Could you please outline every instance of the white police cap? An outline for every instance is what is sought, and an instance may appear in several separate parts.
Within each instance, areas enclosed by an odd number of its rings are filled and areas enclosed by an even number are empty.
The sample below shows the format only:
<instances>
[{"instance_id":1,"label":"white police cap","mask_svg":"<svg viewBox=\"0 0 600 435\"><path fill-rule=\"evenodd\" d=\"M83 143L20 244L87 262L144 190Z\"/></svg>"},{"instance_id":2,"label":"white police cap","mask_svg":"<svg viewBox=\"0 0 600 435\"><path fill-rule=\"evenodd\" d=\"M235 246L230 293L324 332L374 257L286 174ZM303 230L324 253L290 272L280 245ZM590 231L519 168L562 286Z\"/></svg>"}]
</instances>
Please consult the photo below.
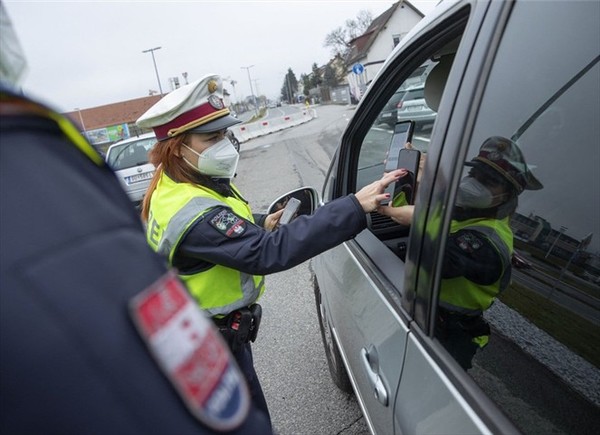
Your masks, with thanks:
<instances>
[{"instance_id":1,"label":"white police cap","mask_svg":"<svg viewBox=\"0 0 600 435\"><path fill-rule=\"evenodd\" d=\"M241 122L230 114L229 109L223 104L222 85L220 77L214 73L203 77L196 81L175 90L165 96L143 114L136 122L139 127L153 129L156 137L160 141L185 133L208 133L223 130Z\"/></svg>"}]
</instances>

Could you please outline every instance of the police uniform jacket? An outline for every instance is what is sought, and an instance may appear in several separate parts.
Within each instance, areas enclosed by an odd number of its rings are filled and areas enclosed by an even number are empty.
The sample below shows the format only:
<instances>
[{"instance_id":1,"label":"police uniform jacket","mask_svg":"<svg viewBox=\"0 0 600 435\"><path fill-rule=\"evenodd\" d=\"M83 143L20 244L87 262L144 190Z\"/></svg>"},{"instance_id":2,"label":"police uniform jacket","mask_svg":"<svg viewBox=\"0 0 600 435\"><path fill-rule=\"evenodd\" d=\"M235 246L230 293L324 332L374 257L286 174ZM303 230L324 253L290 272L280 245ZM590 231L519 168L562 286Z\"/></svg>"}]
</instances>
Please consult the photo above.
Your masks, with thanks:
<instances>
[{"instance_id":1,"label":"police uniform jacket","mask_svg":"<svg viewBox=\"0 0 600 435\"><path fill-rule=\"evenodd\" d=\"M213 433L192 415L153 359L137 331L128 312L129 300L166 273L163 259L148 248L138 215L112 172L87 142L79 149L60 126L60 115L33 103L0 87L1 130L0 163L0 240L0 433L202 434ZM270 426L262 413L253 411L235 433L271 433ZM67 123L81 141L86 142L71 123Z\"/></svg>"},{"instance_id":2,"label":"police uniform jacket","mask_svg":"<svg viewBox=\"0 0 600 435\"><path fill-rule=\"evenodd\" d=\"M164 172L151 199L149 220L147 228L149 244L169 258L170 264L178 269L181 276L197 299L201 307L213 315L225 314L256 301L264 289L262 276L291 268L353 237L366 227L366 214L353 194L333 201L317 209L313 216L301 215L288 224L280 226L276 231L267 231L255 223L247 202L232 184L229 197L225 197L209 189L187 183L176 183ZM177 204L170 212L166 213L160 208ZM180 212L194 203L194 210L189 213ZM178 218L182 215L190 216L190 220ZM239 289L246 284L247 290ZM180 202L175 197L185 199Z\"/></svg>"}]
</instances>

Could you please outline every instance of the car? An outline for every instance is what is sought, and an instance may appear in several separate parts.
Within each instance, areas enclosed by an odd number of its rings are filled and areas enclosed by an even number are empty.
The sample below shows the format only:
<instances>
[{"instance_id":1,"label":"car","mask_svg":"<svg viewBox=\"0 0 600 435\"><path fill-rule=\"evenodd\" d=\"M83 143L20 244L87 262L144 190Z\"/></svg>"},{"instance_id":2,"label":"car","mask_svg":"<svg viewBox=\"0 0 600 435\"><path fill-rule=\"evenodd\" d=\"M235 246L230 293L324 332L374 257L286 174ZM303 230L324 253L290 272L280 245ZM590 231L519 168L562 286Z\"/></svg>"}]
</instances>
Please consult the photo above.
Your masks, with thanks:
<instances>
[{"instance_id":1,"label":"car","mask_svg":"<svg viewBox=\"0 0 600 435\"><path fill-rule=\"evenodd\" d=\"M441 2L405 36L387 59L364 95L339 140L320 194L321 205L354 192L381 177L386 154L395 132L379 123L387 104L417 70L432 61L435 65L425 79L423 98L435 116L428 127L414 133L426 160L415 198L413 225L405 227L376 212L367 215L367 228L352 239L312 259L316 311L326 359L334 385L356 397L368 428L374 434L474 434L596 433L600 424L600 308L597 285L584 277L596 276L600 259L600 177L600 65L600 2L555 2L453 0ZM510 224L515 235L514 249L535 261L535 268L525 272L513 270L511 283L484 314L493 331L488 345L476 353L472 368L465 370L442 345L436 331L440 321L438 304L443 264L459 182L471 168L464 164L476 156L485 139L497 135L513 139L544 188L522 193Z\"/></svg>"},{"instance_id":2,"label":"car","mask_svg":"<svg viewBox=\"0 0 600 435\"><path fill-rule=\"evenodd\" d=\"M416 122L426 122L433 121L436 115L436 113L428 106L424 96L424 85L414 87L406 90L402 99L398 104L398 110L397 115L398 121L407 120L412 120Z\"/></svg>"},{"instance_id":3,"label":"car","mask_svg":"<svg viewBox=\"0 0 600 435\"><path fill-rule=\"evenodd\" d=\"M154 165L149 162L148 154L157 142L156 137L153 133L148 133L120 141L110 146L107 151L106 156L106 162L114 171L120 182L135 207L140 205L153 177L155 169Z\"/></svg>"},{"instance_id":4,"label":"car","mask_svg":"<svg viewBox=\"0 0 600 435\"><path fill-rule=\"evenodd\" d=\"M514 251L511 261L512 266L518 269L530 269L533 267L532 263L528 260L521 254L517 251Z\"/></svg>"},{"instance_id":5,"label":"car","mask_svg":"<svg viewBox=\"0 0 600 435\"><path fill-rule=\"evenodd\" d=\"M378 122L382 124L388 124L392 129L398 120L398 109L403 98L406 93L406 90L397 90L386 104L383 109L380 113L377 118Z\"/></svg>"},{"instance_id":6,"label":"car","mask_svg":"<svg viewBox=\"0 0 600 435\"><path fill-rule=\"evenodd\" d=\"M421 84L405 87L403 83L402 88L395 92L378 115L377 122L381 124L386 124L393 129L395 124L407 120L415 121L415 130L419 132L426 130L431 129L437 113L429 107L424 97L424 87L422 82ZM425 69L425 65L421 69Z\"/></svg>"},{"instance_id":7,"label":"car","mask_svg":"<svg viewBox=\"0 0 600 435\"><path fill-rule=\"evenodd\" d=\"M238 153L239 153L240 149L240 143L239 141L231 130L227 129L229 130L226 130L225 134L229 139Z\"/></svg>"}]
</instances>

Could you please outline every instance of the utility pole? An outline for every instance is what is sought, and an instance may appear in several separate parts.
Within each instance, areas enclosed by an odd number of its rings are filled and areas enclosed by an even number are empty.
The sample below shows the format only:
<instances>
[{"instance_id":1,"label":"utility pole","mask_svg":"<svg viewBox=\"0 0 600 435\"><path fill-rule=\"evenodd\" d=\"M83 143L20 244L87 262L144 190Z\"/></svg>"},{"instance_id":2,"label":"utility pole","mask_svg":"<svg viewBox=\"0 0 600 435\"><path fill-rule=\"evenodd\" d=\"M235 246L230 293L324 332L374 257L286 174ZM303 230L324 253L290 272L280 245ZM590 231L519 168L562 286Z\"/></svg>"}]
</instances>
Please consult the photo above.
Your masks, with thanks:
<instances>
[{"instance_id":1,"label":"utility pole","mask_svg":"<svg viewBox=\"0 0 600 435\"><path fill-rule=\"evenodd\" d=\"M142 53L146 53L150 52L152 56L154 67L155 70L160 92L161 98L163 95L163 93L161 85L158 71L155 59L154 52L156 50L157 50L161 49L160 45L159 47L157 47L142 51Z\"/></svg>"},{"instance_id":2,"label":"utility pole","mask_svg":"<svg viewBox=\"0 0 600 435\"><path fill-rule=\"evenodd\" d=\"M251 94L253 98L255 110L255 116L258 117L258 111L257 102L252 85L252 80L250 76L250 68L254 67L254 65L252 65L245 67L241 67L241 69L246 69L250 86Z\"/></svg>"}]
</instances>

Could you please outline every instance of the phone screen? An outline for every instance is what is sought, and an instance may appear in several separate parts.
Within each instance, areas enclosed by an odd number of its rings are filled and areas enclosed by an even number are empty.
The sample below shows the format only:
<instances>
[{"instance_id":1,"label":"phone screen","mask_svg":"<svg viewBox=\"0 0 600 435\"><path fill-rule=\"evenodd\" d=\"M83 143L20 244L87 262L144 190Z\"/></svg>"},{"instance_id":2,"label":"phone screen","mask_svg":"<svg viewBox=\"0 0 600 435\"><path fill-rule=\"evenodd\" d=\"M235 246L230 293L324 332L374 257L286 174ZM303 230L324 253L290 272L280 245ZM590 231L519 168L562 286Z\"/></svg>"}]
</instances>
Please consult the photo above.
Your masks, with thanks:
<instances>
[{"instance_id":1,"label":"phone screen","mask_svg":"<svg viewBox=\"0 0 600 435\"><path fill-rule=\"evenodd\" d=\"M290 222L300 207L301 201L293 197L291 197L287 202L282 215L279 220L279 224L286 224Z\"/></svg>"},{"instance_id":2,"label":"phone screen","mask_svg":"<svg viewBox=\"0 0 600 435\"><path fill-rule=\"evenodd\" d=\"M399 168L399 159L400 151L404 148L406 143L412 141L412 134L414 125L414 121L403 121L395 125L394 133L392 139L389 149L384 170L385 172L389 172Z\"/></svg>"},{"instance_id":3,"label":"phone screen","mask_svg":"<svg viewBox=\"0 0 600 435\"><path fill-rule=\"evenodd\" d=\"M402 151L406 150L405 145L407 142L411 142L414 126L414 121L405 121L395 124L394 133L390 145L385 163L384 172L389 172L399 168L406 167L401 165L400 158ZM388 186L385 192L390 194L390 200L384 200L380 203L384 205L389 203L394 196L396 191L395 186L398 183L393 183Z\"/></svg>"},{"instance_id":4,"label":"phone screen","mask_svg":"<svg viewBox=\"0 0 600 435\"><path fill-rule=\"evenodd\" d=\"M398 167L407 169L408 173L397 181L394 188L394 198L401 193L399 192L404 192L408 204L414 204L414 197L416 186L416 181L418 173L421 153L418 150L405 148L400 151L399 156Z\"/></svg>"}]
</instances>

